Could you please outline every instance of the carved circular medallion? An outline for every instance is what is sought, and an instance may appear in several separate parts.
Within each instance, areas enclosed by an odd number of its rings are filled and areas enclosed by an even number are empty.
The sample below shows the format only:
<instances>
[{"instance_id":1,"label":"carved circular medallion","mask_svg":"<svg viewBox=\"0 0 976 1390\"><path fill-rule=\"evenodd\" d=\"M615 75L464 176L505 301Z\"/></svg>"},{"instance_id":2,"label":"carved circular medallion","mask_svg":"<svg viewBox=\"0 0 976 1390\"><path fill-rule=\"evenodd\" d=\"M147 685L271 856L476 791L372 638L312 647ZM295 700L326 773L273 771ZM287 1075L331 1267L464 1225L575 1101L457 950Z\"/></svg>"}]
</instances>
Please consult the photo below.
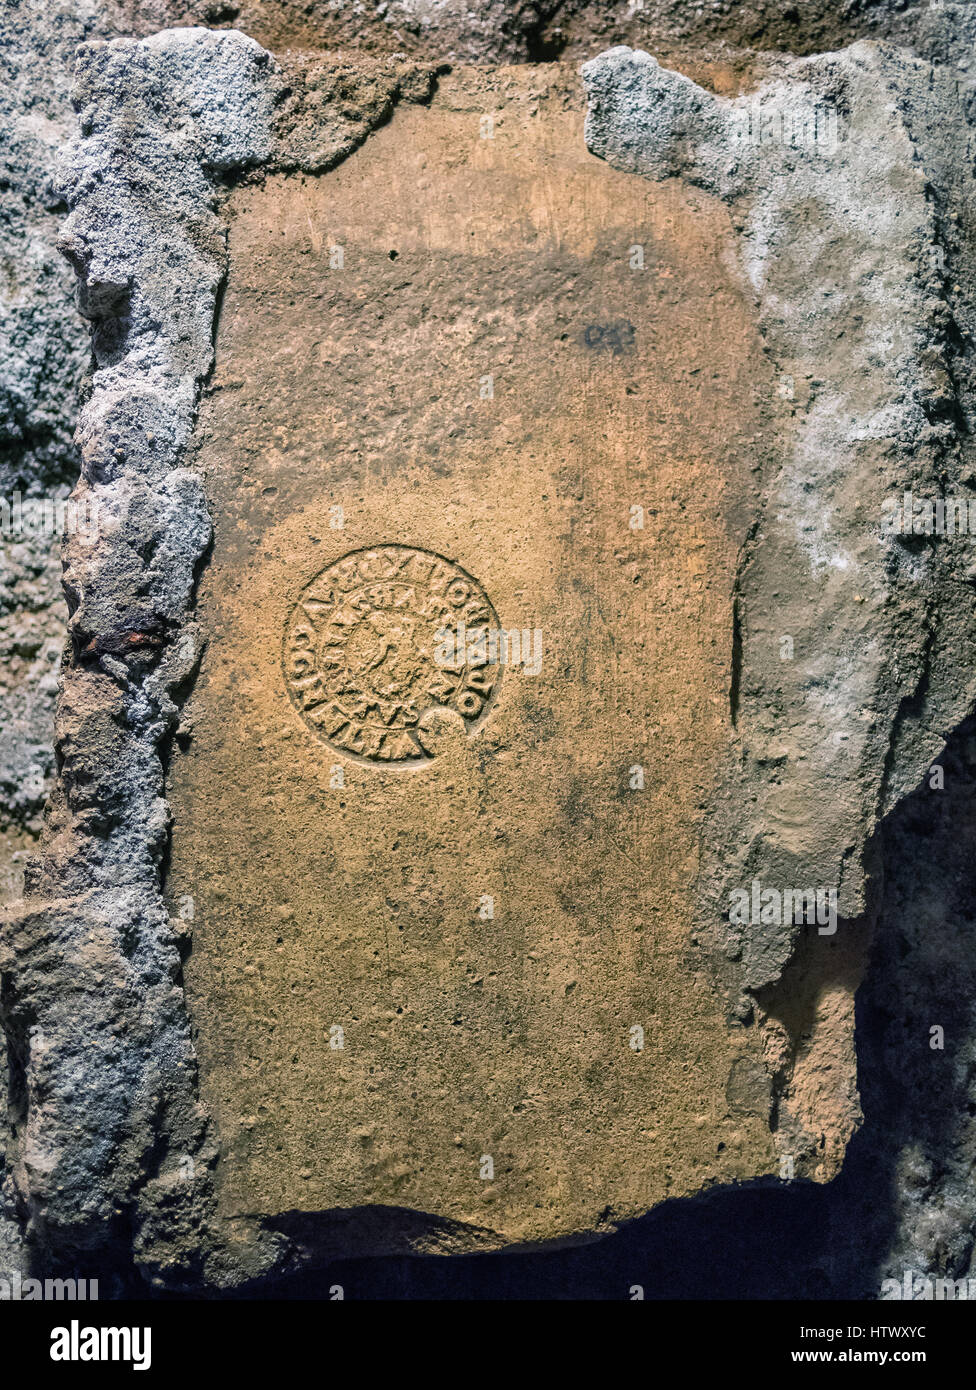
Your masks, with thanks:
<instances>
[{"instance_id":1,"label":"carved circular medallion","mask_svg":"<svg viewBox=\"0 0 976 1390\"><path fill-rule=\"evenodd\" d=\"M406 765L427 762L437 752L439 731L450 721L470 733L485 715L501 677L501 664L488 660L490 650L483 634L499 630L497 616L481 586L458 565L432 552L400 544L353 551L326 568L303 589L286 622L283 657L285 679L292 699L304 721L318 737L341 754L374 762Z\"/></svg>"}]
</instances>

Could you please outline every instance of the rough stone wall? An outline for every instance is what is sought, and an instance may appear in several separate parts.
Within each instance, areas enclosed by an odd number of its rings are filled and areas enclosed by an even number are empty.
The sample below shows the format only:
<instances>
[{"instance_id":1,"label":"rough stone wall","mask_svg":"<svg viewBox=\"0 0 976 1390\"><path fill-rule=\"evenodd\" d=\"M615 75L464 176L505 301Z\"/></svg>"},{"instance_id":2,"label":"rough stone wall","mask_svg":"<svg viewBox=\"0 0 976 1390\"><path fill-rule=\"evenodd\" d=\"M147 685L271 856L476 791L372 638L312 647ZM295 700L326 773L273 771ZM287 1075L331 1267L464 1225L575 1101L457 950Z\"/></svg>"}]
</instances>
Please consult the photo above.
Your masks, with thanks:
<instances>
[{"instance_id":1,"label":"rough stone wall","mask_svg":"<svg viewBox=\"0 0 976 1390\"><path fill-rule=\"evenodd\" d=\"M42 859L29 875L27 900L3 933L3 1006L13 1107L5 1180L11 1250L22 1227L42 1250L128 1246L159 1277L226 1282L288 1258L281 1241L243 1256L205 1248L210 1142L197 1102L179 980L181 945L159 897L167 833L160 778L197 653L189 610L209 527L199 485L182 460L201 381L210 369L213 312L225 261L214 190L249 166L326 170L362 141L398 100L426 100L439 61L588 60L590 148L641 178L682 177L729 203L770 356L795 398L792 466L763 481L764 506L741 557L735 709L742 758L727 770L731 816L716 810L702 900L714 907L732 875L841 883L843 914L910 937L920 904L880 898L884 852L913 853L903 832L883 828L972 708L972 578L961 552L878 535L873 520L892 491L955 492L970 485L972 312L970 7L943 5L904 13L892 6L805 6L789 21L777 7L650 5L623 14L591 6L487 7L384 5L364 17L358 7L108 5L14 6L6 16L7 171L3 185L4 319L2 461L5 493L62 497L79 475L113 522L105 544L68 543L64 561L71 618L56 741L50 735L64 620L56 537L4 546L1 809L10 896L59 764ZM902 1218L880 1266L899 1272L906 1259L961 1277L972 1253L963 1112L971 1068L960 1043L954 1084L960 1120L905 1139L895 1179ZM792 935L749 933L704 944L721 967L733 1011L758 1008L789 1131L802 1152L818 1089L817 1027L800 1057L788 1014ZM784 151L733 145L738 82L766 82L752 102L833 104L849 121L847 145L814 167ZM250 40L194 34L83 51L74 116L67 93L81 42L189 22L239 28L268 47L343 48L343 57L305 56L283 71ZM54 248L67 203L73 208L61 242L81 281L80 310L95 323L92 384L85 331L71 311L71 275ZM800 631L808 642L785 682L775 643ZM800 63L777 52L814 53L864 37L888 40ZM143 166L138 181L123 157L135 111ZM629 49L597 50L621 42L649 48L698 82ZM185 100L190 116L175 147L168 138ZM923 909L939 931L938 882ZM53 151L72 140L56 187ZM146 229L172 249L162 264ZM199 1180L186 1181L186 1158L199 1162ZM739 815L743 784L754 809Z\"/></svg>"}]
</instances>

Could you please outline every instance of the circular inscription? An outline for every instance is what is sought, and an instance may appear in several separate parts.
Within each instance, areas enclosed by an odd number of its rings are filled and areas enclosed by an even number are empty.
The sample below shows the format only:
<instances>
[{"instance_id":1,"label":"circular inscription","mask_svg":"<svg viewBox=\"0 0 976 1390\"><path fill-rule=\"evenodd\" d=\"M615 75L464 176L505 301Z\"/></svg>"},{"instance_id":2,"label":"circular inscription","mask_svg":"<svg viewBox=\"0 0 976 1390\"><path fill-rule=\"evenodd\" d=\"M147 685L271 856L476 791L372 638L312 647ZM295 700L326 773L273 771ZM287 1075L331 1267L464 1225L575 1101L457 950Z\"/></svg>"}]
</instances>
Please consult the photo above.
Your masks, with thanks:
<instances>
[{"instance_id":1,"label":"circular inscription","mask_svg":"<svg viewBox=\"0 0 976 1390\"><path fill-rule=\"evenodd\" d=\"M399 544L352 551L324 570L304 588L288 618L284 640L284 672L290 695L303 720L321 739L341 753L376 762L406 764L424 762L436 754L444 730L452 723L470 733L486 712L500 678L501 664L488 659L491 649L485 635L498 630L498 618L480 585L458 565L432 552Z\"/></svg>"}]
</instances>

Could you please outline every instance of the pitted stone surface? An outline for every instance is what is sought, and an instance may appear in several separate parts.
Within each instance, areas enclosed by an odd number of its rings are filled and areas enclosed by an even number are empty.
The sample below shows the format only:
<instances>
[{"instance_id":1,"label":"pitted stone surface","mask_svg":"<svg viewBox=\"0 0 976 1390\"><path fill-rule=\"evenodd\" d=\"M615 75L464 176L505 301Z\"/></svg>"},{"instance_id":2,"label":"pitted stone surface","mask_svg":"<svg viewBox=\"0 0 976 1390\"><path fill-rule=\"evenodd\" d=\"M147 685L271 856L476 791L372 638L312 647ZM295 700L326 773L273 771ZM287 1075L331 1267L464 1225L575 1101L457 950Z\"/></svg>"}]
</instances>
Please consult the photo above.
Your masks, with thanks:
<instances>
[{"instance_id":1,"label":"pitted stone surface","mask_svg":"<svg viewBox=\"0 0 976 1390\"><path fill-rule=\"evenodd\" d=\"M542 74L515 68L442 77L430 109L408 106L325 178L275 177L228 200L230 264L213 373L198 420L194 457L212 499L216 535L197 610L209 643L187 712L194 736L173 760L171 902L194 895L194 948L187 966L188 1003L200 1046L202 1091L221 1135L217 1209L226 1220L317 1210L326 1232L354 1207L342 1230L348 1249L471 1249L585 1236L703 1183L776 1171L768 1076L748 1026L726 1022L723 1000L687 959L702 810L728 743L733 581L757 460L778 450L782 411L747 306L724 263L733 235L715 199L649 187L590 158L581 143L583 88L572 68ZM443 720L414 768L362 760L362 737L310 669L335 651L337 682L347 679L346 649L318 634L337 610L350 631L382 601L424 608L433 589L473 625L486 595L502 629L542 633L541 670L502 666L489 712L468 731L453 714L454 686L439 685ZM385 686L399 679L399 637L386 620L354 652ZM335 731L329 743L294 712L295 674ZM745 1057L764 1082L727 1099L730 1071ZM390 572L404 572L418 592L381 592ZM643 239L650 268L631 268L631 247ZM351 611L333 607L344 585Z\"/></svg>"}]
</instances>

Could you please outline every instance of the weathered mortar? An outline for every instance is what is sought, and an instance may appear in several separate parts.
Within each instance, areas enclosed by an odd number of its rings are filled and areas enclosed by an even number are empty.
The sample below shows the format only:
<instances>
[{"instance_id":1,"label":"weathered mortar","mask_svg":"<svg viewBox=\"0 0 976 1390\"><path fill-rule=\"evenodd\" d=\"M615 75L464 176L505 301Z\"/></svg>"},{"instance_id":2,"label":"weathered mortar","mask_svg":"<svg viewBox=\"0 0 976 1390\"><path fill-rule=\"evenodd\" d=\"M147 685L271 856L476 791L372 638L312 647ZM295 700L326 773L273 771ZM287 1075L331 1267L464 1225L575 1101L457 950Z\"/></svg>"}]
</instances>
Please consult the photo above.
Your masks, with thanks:
<instances>
[{"instance_id":1,"label":"weathered mortar","mask_svg":"<svg viewBox=\"0 0 976 1390\"><path fill-rule=\"evenodd\" d=\"M201 1120L193 1095L192 1058L179 984L179 957L158 890L167 826L159 753L177 714L171 694L191 674L199 647L188 614L197 567L211 527L196 477L179 466L200 380L211 364L211 323L224 255L208 178L267 154L270 101L262 73L268 57L249 39L178 32L134 46L127 43L90 48L78 82L81 140L65 154L64 186L75 211L64 229L63 246L82 279L82 307L96 321L94 387L79 428L83 473L77 492L97 501L101 525L95 545L65 540L65 577L73 654L65 668L56 735L62 775L44 855L27 879L25 907L5 931L6 1025L23 1059L24 1112L14 1123L7 1163L35 1236L54 1245L102 1245L113 1231L139 1228L133 1205L147 1190L153 1220L163 1219L174 1167L184 1181L177 1200L191 1220L200 1185L175 1165L201 1145Z\"/></svg>"},{"instance_id":2,"label":"weathered mortar","mask_svg":"<svg viewBox=\"0 0 976 1390\"><path fill-rule=\"evenodd\" d=\"M945 223L929 196L926 174L938 154L903 115L929 70L905 54L861 43L844 53L803 61L737 102L715 97L641 53L617 48L584 67L591 99L586 138L596 153L656 181L676 174L725 198L741 234L743 263L754 291L766 348L795 405L788 460L763 478L764 498L742 556L737 598L741 669L734 716L741 743L727 774L727 798L707 836L713 860L702 877L705 896L719 906L731 882L837 883L841 915L851 919L868 909L869 845L878 821L914 786L973 704L971 562L965 542L920 546L917 537L885 534L885 504L909 491L922 496L969 496L973 462L968 430L958 428L969 399L960 387L952 314L943 295L950 263ZM793 1087L782 1099L784 1129L817 1136L823 1059L798 1074L796 1051L773 991L796 937L750 926L727 951L743 961L741 981L775 1018L769 1033L771 1061L779 1052ZM820 128L829 138L794 141L754 139L771 110L784 118L834 113ZM958 285L954 293L957 321L974 322Z\"/></svg>"}]
</instances>

